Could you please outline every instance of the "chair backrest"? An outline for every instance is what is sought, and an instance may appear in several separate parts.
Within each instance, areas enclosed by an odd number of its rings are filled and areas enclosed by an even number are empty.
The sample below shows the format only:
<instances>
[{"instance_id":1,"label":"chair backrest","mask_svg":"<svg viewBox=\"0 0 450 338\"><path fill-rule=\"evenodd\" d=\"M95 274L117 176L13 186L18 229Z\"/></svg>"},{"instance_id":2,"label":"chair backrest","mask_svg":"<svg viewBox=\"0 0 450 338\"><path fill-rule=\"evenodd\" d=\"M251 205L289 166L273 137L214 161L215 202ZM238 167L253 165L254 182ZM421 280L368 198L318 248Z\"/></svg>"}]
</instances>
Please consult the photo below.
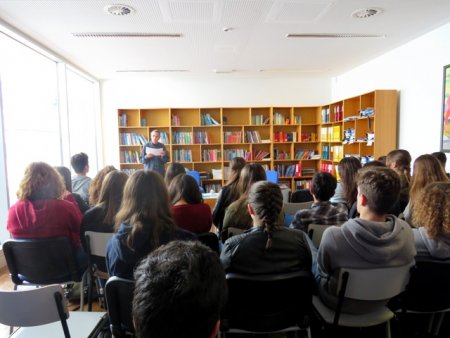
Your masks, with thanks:
<instances>
[{"instance_id":1,"label":"chair backrest","mask_svg":"<svg viewBox=\"0 0 450 338\"><path fill-rule=\"evenodd\" d=\"M352 299L369 301L388 300L404 291L409 279L412 263L403 266L368 269L341 268L339 274L338 288L339 292L345 292L343 297Z\"/></svg>"},{"instance_id":2,"label":"chair backrest","mask_svg":"<svg viewBox=\"0 0 450 338\"><path fill-rule=\"evenodd\" d=\"M88 255L92 255L100 257L106 257L106 253L108 241L113 237L114 233L106 233L90 231L86 231L85 234Z\"/></svg>"},{"instance_id":3,"label":"chair backrest","mask_svg":"<svg viewBox=\"0 0 450 338\"><path fill-rule=\"evenodd\" d=\"M224 231L222 231L221 236L221 241L224 242L229 238L233 236L238 235L244 233L245 230L239 228L233 227L229 227Z\"/></svg>"},{"instance_id":4,"label":"chair backrest","mask_svg":"<svg viewBox=\"0 0 450 338\"><path fill-rule=\"evenodd\" d=\"M313 197L310 192L309 189L301 189L294 191L291 195L291 203L295 203L308 202L313 201Z\"/></svg>"},{"instance_id":5,"label":"chair backrest","mask_svg":"<svg viewBox=\"0 0 450 338\"><path fill-rule=\"evenodd\" d=\"M284 225L289 226L292 222L297 211L304 209L308 209L312 207L313 201L308 201L310 202L294 203L285 203L283 204L284 218Z\"/></svg>"},{"instance_id":6,"label":"chair backrest","mask_svg":"<svg viewBox=\"0 0 450 338\"><path fill-rule=\"evenodd\" d=\"M197 234L197 239L218 254L220 254L219 240L217 235L215 233L209 232L205 232L207 233L203 233Z\"/></svg>"},{"instance_id":7,"label":"chair backrest","mask_svg":"<svg viewBox=\"0 0 450 338\"><path fill-rule=\"evenodd\" d=\"M266 170L266 180L273 183L278 184L278 172L275 170Z\"/></svg>"},{"instance_id":8,"label":"chair backrest","mask_svg":"<svg viewBox=\"0 0 450 338\"><path fill-rule=\"evenodd\" d=\"M423 312L436 312L450 309L450 260L441 260L420 258L416 258L416 264L412 267L410 279L405 292L401 295L402 307L408 310Z\"/></svg>"},{"instance_id":9,"label":"chair backrest","mask_svg":"<svg viewBox=\"0 0 450 338\"><path fill-rule=\"evenodd\" d=\"M63 291L60 285L55 284L44 287L18 291L0 291L0 323L11 326L20 327L28 327L42 325L58 321L61 321L65 333L65 337L69 337L67 324L66 320L69 316L69 312L67 308L65 300L63 297Z\"/></svg>"},{"instance_id":10,"label":"chair backrest","mask_svg":"<svg viewBox=\"0 0 450 338\"><path fill-rule=\"evenodd\" d=\"M222 332L233 328L258 332L268 332L281 330L293 326L308 327L307 318L311 311L312 303L312 294L315 287L311 273L306 271L301 271L282 274L260 275L246 275L231 273L226 274L228 289L228 301L222 316Z\"/></svg>"},{"instance_id":11,"label":"chair backrest","mask_svg":"<svg viewBox=\"0 0 450 338\"><path fill-rule=\"evenodd\" d=\"M55 237L57 238L34 239L10 239L3 243L3 250L13 284L19 285L25 282L31 284L42 285L75 281L81 281L81 277L77 262L75 250L70 240L65 237Z\"/></svg>"},{"instance_id":12,"label":"chair backrest","mask_svg":"<svg viewBox=\"0 0 450 338\"><path fill-rule=\"evenodd\" d=\"M113 276L108 279L105 287L105 291L108 313L110 320L111 333L118 338L134 332L132 317L132 304L134 285L134 281Z\"/></svg>"},{"instance_id":13,"label":"chair backrest","mask_svg":"<svg viewBox=\"0 0 450 338\"><path fill-rule=\"evenodd\" d=\"M319 247L321 240L323 234L326 229L332 225L314 224L310 224L309 223L307 232L309 237L317 248Z\"/></svg>"}]
</instances>

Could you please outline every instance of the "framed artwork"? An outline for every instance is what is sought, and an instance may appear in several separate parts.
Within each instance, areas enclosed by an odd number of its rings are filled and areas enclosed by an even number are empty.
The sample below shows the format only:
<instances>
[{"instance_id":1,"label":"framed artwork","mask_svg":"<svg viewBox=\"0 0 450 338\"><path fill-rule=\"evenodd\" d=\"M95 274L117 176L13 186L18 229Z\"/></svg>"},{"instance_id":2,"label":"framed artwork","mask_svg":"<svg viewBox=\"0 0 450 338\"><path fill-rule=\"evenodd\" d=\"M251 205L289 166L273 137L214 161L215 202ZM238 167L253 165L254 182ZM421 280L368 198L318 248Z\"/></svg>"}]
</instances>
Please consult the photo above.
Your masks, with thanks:
<instances>
[{"instance_id":1,"label":"framed artwork","mask_svg":"<svg viewBox=\"0 0 450 338\"><path fill-rule=\"evenodd\" d=\"M443 96L443 114L442 131L441 150L444 152L450 152L450 65L444 66Z\"/></svg>"}]
</instances>

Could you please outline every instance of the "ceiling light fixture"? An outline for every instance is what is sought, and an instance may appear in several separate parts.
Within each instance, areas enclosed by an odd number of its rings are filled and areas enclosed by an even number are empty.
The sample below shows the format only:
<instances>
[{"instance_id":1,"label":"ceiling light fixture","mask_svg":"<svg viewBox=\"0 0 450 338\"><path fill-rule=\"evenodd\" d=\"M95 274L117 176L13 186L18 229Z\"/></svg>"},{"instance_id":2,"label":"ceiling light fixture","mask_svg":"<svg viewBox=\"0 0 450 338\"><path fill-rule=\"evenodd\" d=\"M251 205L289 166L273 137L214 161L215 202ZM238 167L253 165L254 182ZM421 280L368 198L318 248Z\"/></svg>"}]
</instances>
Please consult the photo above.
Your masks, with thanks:
<instances>
[{"instance_id":1,"label":"ceiling light fixture","mask_svg":"<svg viewBox=\"0 0 450 338\"><path fill-rule=\"evenodd\" d=\"M117 4L113 4L115 5L108 5L104 7L104 11L108 13L109 14L117 16L123 16L131 14L135 12L135 11L132 7L125 5Z\"/></svg>"},{"instance_id":2,"label":"ceiling light fixture","mask_svg":"<svg viewBox=\"0 0 450 338\"><path fill-rule=\"evenodd\" d=\"M363 19L372 17L379 14L383 12L383 10L379 8L367 8L363 9L359 9L355 11L351 14L351 17L358 19Z\"/></svg>"},{"instance_id":3,"label":"ceiling light fixture","mask_svg":"<svg viewBox=\"0 0 450 338\"><path fill-rule=\"evenodd\" d=\"M183 35L179 33L142 33L132 32L128 33L120 32L108 32L110 33L102 32L83 32L79 33L72 33L73 37L88 38L145 38L179 38Z\"/></svg>"},{"instance_id":4,"label":"ceiling light fixture","mask_svg":"<svg viewBox=\"0 0 450 338\"><path fill-rule=\"evenodd\" d=\"M383 35L366 34L344 33L298 33L300 34L294 33L293 33L286 34L285 38L384 38L387 36Z\"/></svg>"}]
</instances>

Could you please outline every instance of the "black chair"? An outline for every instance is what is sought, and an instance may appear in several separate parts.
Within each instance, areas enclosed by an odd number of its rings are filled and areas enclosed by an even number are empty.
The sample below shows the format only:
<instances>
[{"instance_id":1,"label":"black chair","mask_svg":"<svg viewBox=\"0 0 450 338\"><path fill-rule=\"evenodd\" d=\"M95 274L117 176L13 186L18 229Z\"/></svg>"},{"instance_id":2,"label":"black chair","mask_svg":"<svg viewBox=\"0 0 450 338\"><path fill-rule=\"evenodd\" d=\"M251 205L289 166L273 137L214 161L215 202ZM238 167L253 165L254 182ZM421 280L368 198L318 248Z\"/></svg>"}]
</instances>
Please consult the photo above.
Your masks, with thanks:
<instances>
[{"instance_id":1,"label":"black chair","mask_svg":"<svg viewBox=\"0 0 450 338\"><path fill-rule=\"evenodd\" d=\"M134 281L113 276L108 279L105 287L105 291L108 313L110 321L110 327L113 337L130 337L134 336L134 329L132 317L132 304L134 285Z\"/></svg>"},{"instance_id":2,"label":"black chair","mask_svg":"<svg viewBox=\"0 0 450 338\"><path fill-rule=\"evenodd\" d=\"M402 312L401 318L406 319L405 315L409 313L414 313L429 314L428 334L435 336L439 335L440 328L446 313L450 312L450 260L441 260L422 258L416 258L416 264L412 268L409 282L404 293L399 296L400 305Z\"/></svg>"},{"instance_id":3,"label":"black chair","mask_svg":"<svg viewBox=\"0 0 450 338\"><path fill-rule=\"evenodd\" d=\"M17 285L28 284L37 285L60 284L70 282L80 282L82 278L76 257L76 252L70 240L65 237L55 237L57 238L34 239L10 239L3 243L3 251L12 280L17 290Z\"/></svg>"},{"instance_id":4,"label":"black chair","mask_svg":"<svg viewBox=\"0 0 450 338\"><path fill-rule=\"evenodd\" d=\"M300 203L313 201L313 197L308 189L299 189L301 190L297 190L292 193L290 203Z\"/></svg>"},{"instance_id":5,"label":"black chair","mask_svg":"<svg viewBox=\"0 0 450 338\"><path fill-rule=\"evenodd\" d=\"M221 330L222 334L231 333L250 333L255 334L294 331L302 331L310 336L309 319L312 308L312 296L314 288L314 283L311 273L306 271L300 271L283 274L259 275L246 275L231 273L226 274L228 289L228 301L221 317Z\"/></svg>"},{"instance_id":6,"label":"black chair","mask_svg":"<svg viewBox=\"0 0 450 338\"><path fill-rule=\"evenodd\" d=\"M219 240L217 235L211 232L205 232L207 233L203 233L197 234L197 239L205 245L207 246L219 255L220 251Z\"/></svg>"}]
</instances>

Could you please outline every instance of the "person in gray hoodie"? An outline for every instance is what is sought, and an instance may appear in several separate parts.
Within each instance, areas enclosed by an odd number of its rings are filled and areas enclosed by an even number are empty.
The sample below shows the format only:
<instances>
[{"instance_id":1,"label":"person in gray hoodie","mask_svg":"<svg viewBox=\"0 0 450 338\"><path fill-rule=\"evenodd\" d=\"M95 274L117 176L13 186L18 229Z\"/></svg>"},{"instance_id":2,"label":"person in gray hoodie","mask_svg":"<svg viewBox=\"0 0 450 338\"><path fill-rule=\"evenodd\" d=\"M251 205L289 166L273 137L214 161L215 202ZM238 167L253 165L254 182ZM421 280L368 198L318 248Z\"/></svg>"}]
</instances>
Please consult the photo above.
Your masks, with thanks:
<instances>
[{"instance_id":1,"label":"person in gray hoodie","mask_svg":"<svg viewBox=\"0 0 450 338\"><path fill-rule=\"evenodd\" d=\"M368 167L360 170L357 175L358 192L357 197L357 207L360 217L348 221L340 227L332 226L325 230L317 254L317 271L314 271L318 283L319 295L322 301L330 307L335 308L337 303L337 282L338 272L341 267L356 268L377 268L401 266L414 263L415 250L413 231L405 221L387 213L398 200L400 189L400 180L397 174L391 169L379 167ZM379 306L379 302L367 302L345 299L342 311L348 313L363 313L371 311L375 307Z\"/></svg>"},{"instance_id":2,"label":"person in gray hoodie","mask_svg":"<svg viewBox=\"0 0 450 338\"><path fill-rule=\"evenodd\" d=\"M412 214L412 223L419 228L413 228L415 244L417 252L416 259L424 258L446 259L450 259L450 182L435 182L427 185L419 194L417 200L422 202L416 204Z\"/></svg>"}]
</instances>

